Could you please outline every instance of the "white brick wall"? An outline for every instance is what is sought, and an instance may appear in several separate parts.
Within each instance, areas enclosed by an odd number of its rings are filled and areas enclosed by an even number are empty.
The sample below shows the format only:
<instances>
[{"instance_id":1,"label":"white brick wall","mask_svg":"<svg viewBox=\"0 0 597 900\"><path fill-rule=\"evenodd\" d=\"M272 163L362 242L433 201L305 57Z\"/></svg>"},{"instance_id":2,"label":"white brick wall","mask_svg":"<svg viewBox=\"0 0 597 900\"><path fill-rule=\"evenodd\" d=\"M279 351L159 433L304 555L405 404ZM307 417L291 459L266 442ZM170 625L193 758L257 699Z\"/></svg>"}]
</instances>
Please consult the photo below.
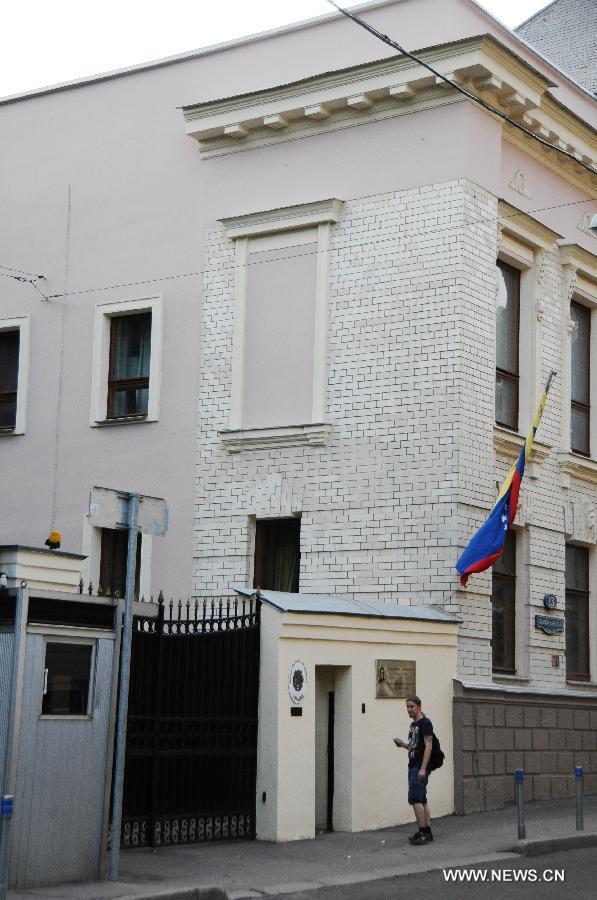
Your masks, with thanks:
<instances>
[{"instance_id":1,"label":"white brick wall","mask_svg":"<svg viewBox=\"0 0 597 900\"><path fill-rule=\"evenodd\" d=\"M496 223L497 199L465 180L346 202L340 223L332 227L327 378L327 417L334 429L326 447L292 447L231 453L221 446L217 433L229 425L234 282L234 246L218 226L208 235L202 386L200 395L194 576L196 594L228 593L232 585L251 583L254 518L302 515L300 590L409 603L441 604L462 616L459 663L462 677L491 679L491 575L473 576L466 591L459 590L454 561L495 500L495 485L508 469L507 459L496 458L493 446ZM565 686L565 670L551 667L552 653L564 653L564 636L548 637L534 629L533 615L542 610L543 593L555 593L564 602L564 503L574 502L576 510L595 500L595 489L575 481L569 491L562 490L556 456L559 443L560 382L556 380L541 426L540 439L554 447L548 458L525 479L518 523L528 530L528 594L529 672L533 686ZM558 250L552 250L543 280L542 377L561 366L561 301ZM577 513L574 538L586 540L583 516Z\"/></svg>"}]
</instances>

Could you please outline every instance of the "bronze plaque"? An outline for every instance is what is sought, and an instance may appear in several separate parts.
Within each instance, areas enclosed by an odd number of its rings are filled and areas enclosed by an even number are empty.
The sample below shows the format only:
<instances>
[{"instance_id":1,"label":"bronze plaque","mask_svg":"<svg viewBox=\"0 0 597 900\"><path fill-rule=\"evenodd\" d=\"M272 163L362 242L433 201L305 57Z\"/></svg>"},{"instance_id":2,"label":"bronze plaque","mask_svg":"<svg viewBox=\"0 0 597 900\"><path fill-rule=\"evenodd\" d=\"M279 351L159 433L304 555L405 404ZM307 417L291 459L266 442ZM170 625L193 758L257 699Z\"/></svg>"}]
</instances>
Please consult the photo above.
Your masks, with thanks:
<instances>
[{"instance_id":1,"label":"bronze plaque","mask_svg":"<svg viewBox=\"0 0 597 900\"><path fill-rule=\"evenodd\" d=\"M376 661L376 698L383 699L404 699L409 695L416 693L416 661L404 660L394 660L384 659Z\"/></svg>"}]
</instances>

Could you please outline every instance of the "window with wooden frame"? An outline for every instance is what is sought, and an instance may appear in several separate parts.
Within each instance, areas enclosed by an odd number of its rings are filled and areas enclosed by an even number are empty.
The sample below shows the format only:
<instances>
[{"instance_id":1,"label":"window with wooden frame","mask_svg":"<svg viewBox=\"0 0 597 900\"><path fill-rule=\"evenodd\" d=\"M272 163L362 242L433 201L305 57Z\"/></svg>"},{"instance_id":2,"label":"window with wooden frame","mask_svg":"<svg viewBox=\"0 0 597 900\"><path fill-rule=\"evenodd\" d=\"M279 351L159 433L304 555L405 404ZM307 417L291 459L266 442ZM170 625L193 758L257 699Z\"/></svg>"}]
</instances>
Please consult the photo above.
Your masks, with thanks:
<instances>
[{"instance_id":1,"label":"window with wooden frame","mask_svg":"<svg viewBox=\"0 0 597 900\"><path fill-rule=\"evenodd\" d=\"M566 548L565 577L565 624L566 646L566 676L568 680L588 681L590 677L589 628L589 548L568 544Z\"/></svg>"},{"instance_id":2,"label":"window with wooden frame","mask_svg":"<svg viewBox=\"0 0 597 900\"><path fill-rule=\"evenodd\" d=\"M591 310L577 302L573 301L570 305L570 317L573 324L571 338L571 448L574 452L590 456L590 354L591 332Z\"/></svg>"},{"instance_id":3,"label":"window with wooden frame","mask_svg":"<svg viewBox=\"0 0 597 900\"><path fill-rule=\"evenodd\" d=\"M492 668L494 673L515 674L516 670L515 649L516 589L516 532L507 531L503 554L494 565L492 575L492 640Z\"/></svg>"},{"instance_id":4,"label":"window with wooden frame","mask_svg":"<svg viewBox=\"0 0 597 900\"><path fill-rule=\"evenodd\" d=\"M20 337L19 329L0 330L0 431L14 431L17 415L17 400L19 369Z\"/></svg>"},{"instance_id":5,"label":"window with wooden frame","mask_svg":"<svg viewBox=\"0 0 597 900\"><path fill-rule=\"evenodd\" d=\"M102 593L113 596L117 591L120 597L125 597L126 585L126 574L128 554L128 531L123 529L113 529L103 528L101 532L101 547L99 581ZM138 533L135 572L135 588L134 595L138 600L140 580L142 535Z\"/></svg>"},{"instance_id":6,"label":"window with wooden frame","mask_svg":"<svg viewBox=\"0 0 597 900\"><path fill-rule=\"evenodd\" d=\"M498 289L496 319L496 373L495 416L497 424L513 430L518 430L519 404L519 342L520 320L520 271L498 259L497 263L498 277Z\"/></svg>"},{"instance_id":7,"label":"window with wooden frame","mask_svg":"<svg viewBox=\"0 0 597 900\"><path fill-rule=\"evenodd\" d=\"M300 547L300 518L257 520L255 534L254 587L257 588L297 593L299 589Z\"/></svg>"},{"instance_id":8,"label":"window with wooden frame","mask_svg":"<svg viewBox=\"0 0 597 900\"><path fill-rule=\"evenodd\" d=\"M152 315L150 311L129 315L113 316L110 325L110 353L108 379L108 392L107 419L146 416L148 410L150 362L151 358L151 335Z\"/></svg>"}]
</instances>

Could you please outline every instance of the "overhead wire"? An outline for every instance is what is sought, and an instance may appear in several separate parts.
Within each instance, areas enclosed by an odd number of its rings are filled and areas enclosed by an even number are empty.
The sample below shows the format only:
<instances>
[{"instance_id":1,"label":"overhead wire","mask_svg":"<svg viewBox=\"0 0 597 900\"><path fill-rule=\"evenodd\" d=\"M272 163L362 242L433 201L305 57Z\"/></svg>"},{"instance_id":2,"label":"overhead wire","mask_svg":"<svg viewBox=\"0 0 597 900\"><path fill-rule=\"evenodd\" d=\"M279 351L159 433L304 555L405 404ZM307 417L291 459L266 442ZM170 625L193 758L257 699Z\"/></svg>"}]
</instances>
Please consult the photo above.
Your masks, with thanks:
<instances>
[{"instance_id":1,"label":"overhead wire","mask_svg":"<svg viewBox=\"0 0 597 900\"><path fill-rule=\"evenodd\" d=\"M597 171L592 167L580 160L568 151L542 138L536 133L488 102L483 98L469 91L461 85L451 80L414 54L408 51L397 42L390 38L356 15L345 9L333 0L326 0L343 15L370 33L376 38L409 58L426 69L435 76L478 105L507 122L511 125L548 148L563 155L582 167L591 174L596 175Z\"/></svg>"},{"instance_id":2,"label":"overhead wire","mask_svg":"<svg viewBox=\"0 0 597 900\"><path fill-rule=\"evenodd\" d=\"M44 299L53 300L131 287L136 287L154 283L201 276L212 269L200 269L195 271L176 273L139 280L111 284L69 291L61 294L54 294L44 295ZM472 219L452 224L442 224L435 227L431 226L423 229L408 229L401 232L401 237L410 238L417 235L427 235L437 232L455 231L469 226L486 224L520 216L522 212L518 211L512 214L502 215L494 215ZM290 258L306 257L319 254L320 250L310 250L303 253L295 254L291 256L277 256L272 259L251 261L240 264L235 261L232 265L219 265L219 271L227 271L249 266L263 265L269 262L280 261ZM527 214L563 208L588 203L586 199L530 209ZM347 198L345 202L353 202L366 200L380 195L378 194L368 194L357 197ZM387 242L393 240L388 237Z\"/></svg>"}]
</instances>

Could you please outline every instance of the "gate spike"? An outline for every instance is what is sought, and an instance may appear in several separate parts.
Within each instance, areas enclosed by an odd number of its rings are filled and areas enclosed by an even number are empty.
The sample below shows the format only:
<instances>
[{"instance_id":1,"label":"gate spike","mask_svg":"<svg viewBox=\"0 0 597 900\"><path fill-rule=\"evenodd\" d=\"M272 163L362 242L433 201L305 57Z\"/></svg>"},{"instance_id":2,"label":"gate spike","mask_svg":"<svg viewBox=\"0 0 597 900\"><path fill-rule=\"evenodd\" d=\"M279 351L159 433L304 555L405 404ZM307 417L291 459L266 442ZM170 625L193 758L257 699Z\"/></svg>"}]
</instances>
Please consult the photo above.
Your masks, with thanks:
<instances>
[{"instance_id":1,"label":"gate spike","mask_svg":"<svg viewBox=\"0 0 597 900\"><path fill-rule=\"evenodd\" d=\"M78 587L79 589L79 594L83 594L84 586L83 578L81 576Z\"/></svg>"},{"instance_id":2,"label":"gate spike","mask_svg":"<svg viewBox=\"0 0 597 900\"><path fill-rule=\"evenodd\" d=\"M169 616L170 622L173 618L173 600L174 599L170 598L169 605Z\"/></svg>"},{"instance_id":3,"label":"gate spike","mask_svg":"<svg viewBox=\"0 0 597 900\"><path fill-rule=\"evenodd\" d=\"M91 596L93 593L93 586L91 580L90 581L88 587L88 594Z\"/></svg>"},{"instance_id":4,"label":"gate spike","mask_svg":"<svg viewBox=\"0 0 597 900\"><path fill-rule=\"evenodd\" d=\"M179 598L178 605L178 622L182 621L181 620L182 608L182 600L183 599Z\"/></svg>"},{"instance_id":5,"label":"gate spike","mask_svg":"<svg viewBox=\"0 0 597 900\"><path fill-rule=\"evenodd\" d=\"M164 597L163 590L160 589L158 596L158 604L162 606L164 605Z\"/></svg>"}]
</instances>

